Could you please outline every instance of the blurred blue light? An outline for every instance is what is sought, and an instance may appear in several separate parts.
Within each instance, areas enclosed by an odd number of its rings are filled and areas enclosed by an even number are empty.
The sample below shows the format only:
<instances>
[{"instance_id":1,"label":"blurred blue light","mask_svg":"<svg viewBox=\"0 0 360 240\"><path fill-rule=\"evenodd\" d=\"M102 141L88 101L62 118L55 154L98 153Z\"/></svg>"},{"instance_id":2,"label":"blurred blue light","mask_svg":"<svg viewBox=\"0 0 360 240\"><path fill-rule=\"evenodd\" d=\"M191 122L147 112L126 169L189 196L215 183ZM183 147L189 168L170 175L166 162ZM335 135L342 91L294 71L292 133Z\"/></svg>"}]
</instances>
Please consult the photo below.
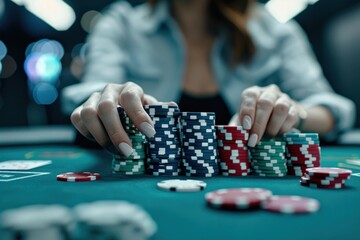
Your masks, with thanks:
<instances>
[{"instance_id":1,"label":"blurred blue light","mask_svg":"<svg viewBox=\"0 0 360 240\"><path fill-rule=\"evenodd\" d=\"M57 80L61 72L62 67L60 61L58 57L52 54L43 54L45 55L41 55L37 62L36 67L36 69L40 76L42 80L52 81Z\"/></svg>"},{"instance_id":2,"label":"blurred blue light","mask_svg":"<svg viewBox=\"0 0 360 240\"><path fill-rule=\"evenodd\" d=\"M30 44L29 44L26 50L25 55L27 56L33 53L44 54L52 54L56 56L60 59L64 56L64 49L62 45L58 41L46 39L42 39L38 41Z\"/></svg>"},{"instance_id":3,"label":"blurred blue light","mask_svg":"<svg viewBox=\"0 0 360 240\"><path fill-rule=\"evenodd\" d=\"M61 63L58 57L52 54L42 54L34 53L27 56L25 61L24 66L25 71L29 79L34 82L41 81L46 81L54 83L57 81L62 69Z\"/></svg>"},{"instance_id":4,"label":"blurred blue light","mask_svg":"<svg viewBox=\"0 0 360 240\"><path fill-rule=\"evenodd\" d=\"M32 95L35 102L40 105L47 105L51 104L56 100L58 96L58 92L56 88L51 84L47 83L38 83L33 89Z\"/></svg>"},{"instance_id":5,"label":"blurred blue light","mask_svg":"<svg viewBox=\"0 0 360 240\"><path fill-rule=\"evenodd\" d=\"M7 52L7 48L5 44L0 40L0 61L6 56Z\"/></svg>"},{"instance_id":6,"label":"blurred blue light","mask_svg":"<svg viewBox=\"0 0 360 240\"><path fill-rule=\"evenodd\" d=\"M36 67L38 60L40 57L40 55L38 54L29 54L31 55L27 56L24 64L24 69L29 79L29 80L34 81L38 81L40 78L40 76L38 72Z\"/></svg>"},{"instance_id":7,"label":"blurred blue light","mask_svg":"<svg viewBox=\"0 0 360 240\"><path fill-rule=\"evenodd\" d=\"M2 64L0 60L0 75L2 71Z\"/></svg>"}]
</instances>

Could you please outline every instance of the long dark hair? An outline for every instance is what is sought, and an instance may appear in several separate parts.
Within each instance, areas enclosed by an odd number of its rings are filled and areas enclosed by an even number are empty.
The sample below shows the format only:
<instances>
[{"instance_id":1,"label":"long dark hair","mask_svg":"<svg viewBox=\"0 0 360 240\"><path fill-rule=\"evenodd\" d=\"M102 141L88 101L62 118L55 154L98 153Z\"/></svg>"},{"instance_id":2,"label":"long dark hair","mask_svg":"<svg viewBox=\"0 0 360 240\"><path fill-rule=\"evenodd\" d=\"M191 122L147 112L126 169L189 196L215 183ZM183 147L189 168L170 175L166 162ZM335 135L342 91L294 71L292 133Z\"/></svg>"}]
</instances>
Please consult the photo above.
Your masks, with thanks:
<instances>
[{"instance_id":1,"label":"long dark hair","mask_svg":"<svg viewBox=\"0 0 360 240\"><path fill-rule=\"evenodd\" d=\"M213 25L223 28L227 28L230 33L230 41L232 56L232 62L246 62L250 61L253 56L255 52L255 47L250 35L247 29L246 25L249 15L250 9L253 4L254 0L210 0L209 15ZM148 1L154 7L159 0L148 0Z\"/></svg>"}]
</instances>

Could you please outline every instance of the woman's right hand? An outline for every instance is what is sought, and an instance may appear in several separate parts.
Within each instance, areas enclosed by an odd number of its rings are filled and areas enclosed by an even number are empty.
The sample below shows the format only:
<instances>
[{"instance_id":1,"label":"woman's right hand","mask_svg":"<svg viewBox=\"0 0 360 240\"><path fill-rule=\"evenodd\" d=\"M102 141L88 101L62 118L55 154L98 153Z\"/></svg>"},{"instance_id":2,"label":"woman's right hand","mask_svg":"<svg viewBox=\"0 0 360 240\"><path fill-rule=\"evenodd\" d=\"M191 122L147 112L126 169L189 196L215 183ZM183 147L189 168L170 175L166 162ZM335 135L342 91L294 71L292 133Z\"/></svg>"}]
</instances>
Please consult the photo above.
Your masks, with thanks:
<instances>
[{"instance_id":1,"label":"woman's right hand","mask_svg":"<svg viewBox=\"0 0 360 240\"><path fill-rule=\"evenodd\" d=\"M129 156L133 153L132 144L121 123L117 110L119 104L125 111L134 124L145 136L150 137L154 136L156 132L152 121L147 113L143 110L143 105L154 104L160 104L154 97L145 94L141 87L134 83L129 82L124 84L107 84L102 91L93 93L85 103L75 109L71 116L71 122L82 135L91 140L95 141L108 150L112 152L118 151L124 155Z\"/></svg>"}]
</instances>

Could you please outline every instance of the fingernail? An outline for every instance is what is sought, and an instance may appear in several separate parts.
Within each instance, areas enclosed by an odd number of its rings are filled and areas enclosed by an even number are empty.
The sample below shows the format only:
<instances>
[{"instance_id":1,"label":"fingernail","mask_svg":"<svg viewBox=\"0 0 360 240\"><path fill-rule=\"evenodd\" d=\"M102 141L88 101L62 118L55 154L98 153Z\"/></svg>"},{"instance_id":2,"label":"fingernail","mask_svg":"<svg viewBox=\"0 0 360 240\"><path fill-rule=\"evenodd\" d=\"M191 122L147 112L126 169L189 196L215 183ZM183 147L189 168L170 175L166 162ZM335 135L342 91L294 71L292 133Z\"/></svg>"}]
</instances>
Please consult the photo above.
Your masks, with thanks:
<instances>
[{"instance_id":1,"label":"fingernail","mask_svg":"<svg viewBox=\"0 0 360 240\"><path fill-rule=\"evenodd\" d=\"M156 132L153 126L152 126L148 123L146 122L144 122L140 124L140 126L142 133L143 133L149 138L153 137L156 133Z\"/></svg>"},{"instance_id":2,"label":"fingernail","mask_svg":"<svg viewBox=\"0 0 360 240\"><path fill-rule=\"evenodd\" d=\"M255 147L258 139L258 135L256 134L251 134L251 135L248 142L248 146L251 147Z\"/></svg>"},{"instance_id":3,"label":"fingernail","mask_svg":"<svg viewBox=\"0 0 360 240\"><path fill-rule=\"evenodd\" d=\"M245 115L243 119L243 123L242 124L244 128L244 129L249 130L250 130L252 125L252 121L250 117L251 116Z\"/></svg>"},{"instance_id":4,"label":"fingernail","mask_svg":"<svg viewBox=\"0 0 360 240\"><path fill-rule=\"evenodd\" d=\"M128 157L132 154L134 150L126 143L122 142L124 143L120 143L119 146L119 148L122 154L123 154L127 157Z\"/></svg>"}]
</instances>

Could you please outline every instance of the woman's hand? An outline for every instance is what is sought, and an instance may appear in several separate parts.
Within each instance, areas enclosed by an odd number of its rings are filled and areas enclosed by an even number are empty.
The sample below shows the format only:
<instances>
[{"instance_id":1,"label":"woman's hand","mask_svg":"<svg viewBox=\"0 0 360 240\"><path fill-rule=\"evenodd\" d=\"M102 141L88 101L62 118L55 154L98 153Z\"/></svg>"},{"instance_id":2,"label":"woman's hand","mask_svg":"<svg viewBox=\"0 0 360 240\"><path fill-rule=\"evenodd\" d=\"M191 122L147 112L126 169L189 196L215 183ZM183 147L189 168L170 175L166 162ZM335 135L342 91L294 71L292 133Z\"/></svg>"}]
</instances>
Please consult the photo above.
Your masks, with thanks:
<instances>
[{"instance_id":1,"label":"woman's hand","mask_svg":"<svg viewBox=\"0 0 360 240\"><path fill-rule=\"evenodd\" d=\"M74 110L71 116L71 122L79 132L90 140L94 140L103 147L113 152L119 151L126 156L130 156L133 151L131 142L124 129L120 121L117 109L118 105L122 106L127 114L134 124L142 133L148 137L151 137L155 135L155 130L152 121L147 113L143 110L143 105L159 103L154 97L144 94L143 89L135 83L128 82L124 84L109 84L100 92L93 93L86 102Z\"/></svg>"},{"instance_id":2,"label":"woman's hand","mask_svg":"<svg viewBox=\"0 0 360 240\"><path fill-rule=\"evenodd\" d=\"M274 137L280 133L283 133L288 131L298 124L300 112L303 113L302 107L293 100L286 94L282 93L276 85L270 85L266 87L260 87L256 86L246 89L241 96L241 102L239 112L234 116L230 122L230 125L242 125L245 129L250 130L250 135L248 143L248 146L253 147L258 143L265 134L271 137Z\"/></svg>"}]
</instances>

